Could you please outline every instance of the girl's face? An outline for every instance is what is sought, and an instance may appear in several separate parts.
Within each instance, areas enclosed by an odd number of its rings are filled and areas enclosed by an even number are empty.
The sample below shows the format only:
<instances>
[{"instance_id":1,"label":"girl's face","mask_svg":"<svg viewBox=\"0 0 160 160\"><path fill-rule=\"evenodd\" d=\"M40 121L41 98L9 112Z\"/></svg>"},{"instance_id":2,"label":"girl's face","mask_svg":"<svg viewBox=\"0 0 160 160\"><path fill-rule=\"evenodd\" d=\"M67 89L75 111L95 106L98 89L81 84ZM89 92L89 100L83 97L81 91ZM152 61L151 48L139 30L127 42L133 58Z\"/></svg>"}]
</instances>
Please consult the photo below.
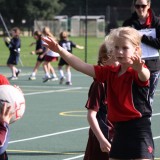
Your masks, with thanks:
<instances>
[{"instance_id":1,"label":"girl's face","mask_svg":"<svg viewBox=\"0 0 160 160\"><path fill-rule=\"evenodd\" d=\"M16 32L12 30L11 33L12 37L15 37L17 35Z\"/></svg>"},{"instance_id":2,"label":"girl's face","mask_svg":"<svg viewBox=\"0 0 160 160\"><path fill-rule=\"evenodd\" d=\"M135 10L137 14L139 17L140 18L147 18L148 14L148 10L150 7L150 3L148 3L148 0L137 0L134 5Z\"/></svg>"},{"instance_id":3,"label":"girl's face","mask_svg":"<svg viewBox=\"0 0 160 160\"><path fill-rule=\"evenodd\" d=\"M130 58L134 55L135 55L136 50L137 52L138 47L133 46L133 44L128 40L123 38L119 38L115 41L114 50L114 54L117 61L122 64L132 64L132 60Z\"/></svg>"}]
</instances>

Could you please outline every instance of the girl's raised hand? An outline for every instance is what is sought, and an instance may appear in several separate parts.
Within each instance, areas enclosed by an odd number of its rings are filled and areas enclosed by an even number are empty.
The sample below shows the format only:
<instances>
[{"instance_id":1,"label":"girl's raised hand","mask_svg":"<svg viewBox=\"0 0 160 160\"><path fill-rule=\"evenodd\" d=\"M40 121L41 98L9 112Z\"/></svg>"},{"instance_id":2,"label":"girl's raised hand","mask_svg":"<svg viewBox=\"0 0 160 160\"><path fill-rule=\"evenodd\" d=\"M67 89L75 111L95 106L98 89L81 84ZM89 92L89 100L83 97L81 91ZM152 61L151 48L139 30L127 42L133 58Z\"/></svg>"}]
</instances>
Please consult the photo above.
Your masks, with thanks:
<instances>
[{"instance_id":1,"label":"girl's raised hand","mask_svg":"<svg viewBox=\"0 0 160 160\"><path fill-rule=\"evenodd\" d=\"M44 46L50 49L51 50L59 53L60 51L60 50L59 46L57 42L54 38L48 36L46 37L42 37L43 42L44 40L43 46Z\"/></svg>"},{"instance_id":2,"label":"girl's raised hand","mask_svg":"<svg viewBox=\"0 0 160 160\"><path fill-rule=\"evenodd\" d=\"M137 71L137 72L142 70L143 65L145 62L146 61L142 60L140 56L136 55L135 55L131 57L131 59L133 63L131 65L132 68Z\"/></svg>"}]
</instances>

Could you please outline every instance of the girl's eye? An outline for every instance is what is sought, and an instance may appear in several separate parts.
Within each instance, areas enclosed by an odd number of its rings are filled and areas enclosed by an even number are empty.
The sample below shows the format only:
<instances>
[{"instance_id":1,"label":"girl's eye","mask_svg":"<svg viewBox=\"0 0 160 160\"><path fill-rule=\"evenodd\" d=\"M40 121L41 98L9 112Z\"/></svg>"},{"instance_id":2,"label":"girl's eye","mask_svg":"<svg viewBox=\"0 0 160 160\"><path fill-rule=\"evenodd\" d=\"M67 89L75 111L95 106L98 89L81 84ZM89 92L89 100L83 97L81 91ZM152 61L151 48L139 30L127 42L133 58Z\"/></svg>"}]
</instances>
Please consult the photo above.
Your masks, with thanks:
<instances>
[{"instance_id":1,"label":"girl's eye","mask_svg":"<svg viewBox=\"0 0 160 160\"><path fill-rule=\"evenodd\" d=\"M119 47L117 46L114 47L115 49L119 49Z\"/></svg>"},{"instance_id":2,"label":"girl's eye","mask_svg":"<svg viewBox=\"0 0 160 160\"><path fill-rule=\"evenodd\" d=\"M123 50L127 50L129 48L127 47L123 47Z\"/></svg>"}]
</instances>

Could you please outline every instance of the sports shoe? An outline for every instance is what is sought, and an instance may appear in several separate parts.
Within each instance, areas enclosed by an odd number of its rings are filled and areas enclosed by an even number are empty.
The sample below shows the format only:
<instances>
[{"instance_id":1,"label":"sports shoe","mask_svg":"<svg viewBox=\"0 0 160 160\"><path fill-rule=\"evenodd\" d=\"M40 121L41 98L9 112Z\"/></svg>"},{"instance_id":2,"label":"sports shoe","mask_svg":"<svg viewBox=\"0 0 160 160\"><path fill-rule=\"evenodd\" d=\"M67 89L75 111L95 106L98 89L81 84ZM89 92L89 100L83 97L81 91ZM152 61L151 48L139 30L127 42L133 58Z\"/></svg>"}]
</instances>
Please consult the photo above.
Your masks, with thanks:
<instances>
[{"instance_id":1,"label":"sports shoe","mask_svg":"<svg viewBox=\"0 0 160 160\"><path fill-rule=\"evenodd\" d=\"M64 82L65 78L66 77L61 77L60 80L59 84L62 84Z\"/></svg>"},{"instance_id":2,"label":"sports shoe","mask_svg":"<svg viewBox=\"0 0 160 160\"><path fill-rule=\"evenodd\" d=\"M66 85L72 85L72 83L70 82L66 82Z\"/></svg>"},{"instance_id":3,"label":"sports shoe","mask_svg":"<svg viewBox=\"0 0 160 160\"><path fill-rule=\"evenodd\" d=\"M30 75L29 80L36 80L36 77L35 76L31 76Z\"/></svg>"},{"instance_id":4,"label":"sports shoe","mask_svg":"<svg viewBox=\"0 0 160 160\"><path fill-rule=\"evenodd\" d=\"M52 78L48 77L44 77L43 79L43 83L44 83L50 80Z\"/></svg>"},{"instance_id":5,"label":"sports shoe","mask_svg":"<svg viewBox=\"0 0 160 160\"><path fill-rule=\"evenodd\" d=\"M59 79L56 77L51 77L50 80L53 81L57 81Z\"/></svg>"},{"instance_id":6,"label":"sports shoe","mask_svg":"<svg viewBox=\"0 0 160 160\"><path fill-rule=\"evenodd\" d=\"M8 80L17 80L18 78L13 76L8 78L10 79Z\"/></svg>"},{"instance_id":7,"label":"sports shoe","mask_svg":"<svg viewBox=\"0 0 160 160\"><path fill-rule=\"evenodd\" d=\"M16 77L18 77L18 76L21 72L21 70L19 68L18 71L16 73Z\"/></svg>"}]
</instances>

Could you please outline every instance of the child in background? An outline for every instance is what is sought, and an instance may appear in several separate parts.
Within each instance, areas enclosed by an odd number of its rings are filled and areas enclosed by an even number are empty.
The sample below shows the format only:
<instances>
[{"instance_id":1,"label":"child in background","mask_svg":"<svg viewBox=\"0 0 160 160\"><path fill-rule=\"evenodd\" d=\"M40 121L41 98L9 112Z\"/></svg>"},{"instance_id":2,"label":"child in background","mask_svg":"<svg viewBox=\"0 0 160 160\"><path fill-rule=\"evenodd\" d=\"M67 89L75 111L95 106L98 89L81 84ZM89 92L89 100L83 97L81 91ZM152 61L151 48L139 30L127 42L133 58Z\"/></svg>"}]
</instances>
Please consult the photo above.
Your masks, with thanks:
<instances>
[{"instance_id":1,"label":"child in background","mask_svg":"<svg viewBox=\"0 0 160 160\"><path fill-rule=\"evenodd\" d=\"M108 119L114 123L115 131L114 138L113 136L112 146L108 143L107 148L103 148L103 152L109 152L110 160L121 159L137 159L142 160L147 159L149 160L154 159L154 145L151 127L151 121L152 109L150 103L148 99L149 87L149 83L150 73L146 66L141 58L141 37L136 29L129 27L122 27L115 29L113 29L109 35L112 41L113 51L114 55L119 63L119 66L94 66L86 63L81 60L61 47L54 39L50 38L42 38L45 43L45 46L56 52L58 52L71 66L77 70L94 78L99 82L103 82L107 81L107 93Z\"/></svg>"},{"instance_id":2,"label":"child in background","mask_svg":"<svg viewBox=\"0 0 160 160\"><path fill-rule=\"evenodd\" d=\"M58 61L59 54L55 52L54 52L47 48L43 54L44 58L45 56L43 66L45 74L45 76L43 80L43 82L47 82L49 80L55 81L58 80L56 73L52 65L51 66L51 62L55 62ZM43 35L45 36L49 36L55 38L56 41L56 39L51 32L49 27L44 27L42 31ZM50 74L51 72L51 76Z\"/></svg>"},{"instance_id":3,"label":"child in background","mask_svg":"<svg viewBox=\"0 0 160 160\"><path fill-rule=\"evenodd\" d=\"M107 152L103 152L104 148L108 146L108 141L111 143L113 136L114 127L111 123L107 118L107 104L106 100L107 82L102 83L98 82L94 78L94 82L91 84L88 95L88 99L85 107L89 110L88 111L87 118L90 125L88 142L83 160L99 160L97 159L104 160L108 160L109 158L109 153ZM111 53L111 50L106 46L105 41L100 47L98 57L98 65L102 66L105 65L110 65L115 64L113 65L118 65L118 63L116 63L114 58Z\"/></svg>"},{"instance_id":4,"label":"child in background","mask_svg":"<svg viewBox=\"0 0 160 160\"><path fill-rule=\"evenodd\" d=\"M11 69L12 75L12 76L8 78L11 80L17 80L18 78L18 76L21 71L21 70L16 68L16 65L18 65L20 54L21 43L20 38L20 29L17 27L13 27L11 31L12 37L10 41L6 40L5 43L8 48L9 48L10 52L9 58L8 58L7 62L7 66Z\"/></svg>"},{"instance_id":5,"label":"child in background","mask_svg":"<svg viewBox=\"0 0 160 160\"><path fill-rule=\"evenodd\" d=\"M31 46L35 44L36 44L36 48L34 52L33 50L31 53L33 56L34 54L38 55L36 63L33 69L33 71L29 78L29 80L35 80L36 78L36 76L38 69L43 62L44 60L44 56L40 56L45 52L45 48L46 47L42 46L41 34L42 36L41 32L37 31L35 31L33 35L33 36L36 41L36 42L31 43L30 47Z\"/></svg>"},{"instance_id":6,"label":"child in background","mask_svg":"<svg viewBox=\"0 0 160 160\"><path fill-rule=\"evenodd\" d=\"M76 44L69 40L68 37L68 33L64 31L60 33L60 36L59 45L69 52L72 53L72 50L73 48L84 49L84 47ZM63 66L66 65L66 85L72 85L71 79L71 75L70 66L61 56L59 63L58 62L58 67L60 75L60 84L62 84L65 79L64 73L62 69Z\"/></svg>"}]
</instances>

